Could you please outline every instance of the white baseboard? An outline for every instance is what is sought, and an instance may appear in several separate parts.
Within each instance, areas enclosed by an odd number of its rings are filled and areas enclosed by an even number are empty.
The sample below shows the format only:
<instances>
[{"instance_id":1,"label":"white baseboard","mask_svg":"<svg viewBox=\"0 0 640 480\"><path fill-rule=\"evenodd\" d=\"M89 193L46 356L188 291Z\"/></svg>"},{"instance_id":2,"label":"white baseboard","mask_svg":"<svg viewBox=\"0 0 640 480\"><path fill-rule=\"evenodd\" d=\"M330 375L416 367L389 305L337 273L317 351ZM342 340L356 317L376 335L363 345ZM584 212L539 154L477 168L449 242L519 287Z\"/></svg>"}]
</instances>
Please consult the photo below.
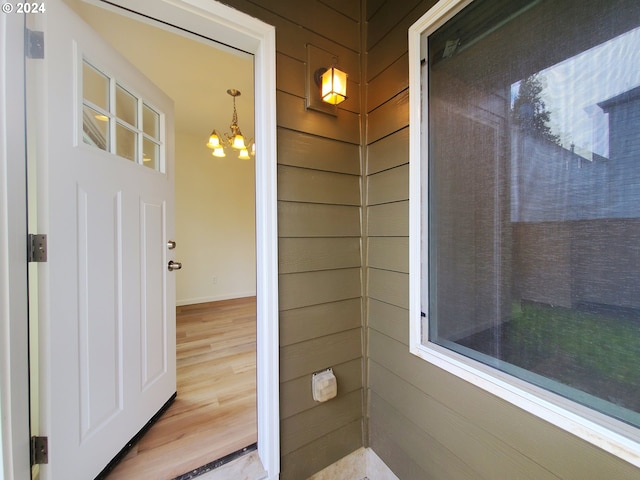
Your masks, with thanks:
<instances>
[{"instance_id":1,"label":"white baseboard","mask_svg":"<svg viewBox=\"0 0 640 480\"><path fill-rule=\"evenodd\" d=\"M308 480L359 480L363 479L374 480L398 480L398 478L375 453L371 448L360 448L310 477Z\"/></svg>"},{"instance_id":2,"label":"white baseboard","mask_svg":"<svg viewBox=\"0 0 640 480\"><path fill-rule=\"evenodd\" d=\"M224 300L256 296L255 290L250 292L228 293L219 295L186 299L176 300L176 305L179 306L189 305L202 303L206 303Z\"/></svg>"}]
</instances>

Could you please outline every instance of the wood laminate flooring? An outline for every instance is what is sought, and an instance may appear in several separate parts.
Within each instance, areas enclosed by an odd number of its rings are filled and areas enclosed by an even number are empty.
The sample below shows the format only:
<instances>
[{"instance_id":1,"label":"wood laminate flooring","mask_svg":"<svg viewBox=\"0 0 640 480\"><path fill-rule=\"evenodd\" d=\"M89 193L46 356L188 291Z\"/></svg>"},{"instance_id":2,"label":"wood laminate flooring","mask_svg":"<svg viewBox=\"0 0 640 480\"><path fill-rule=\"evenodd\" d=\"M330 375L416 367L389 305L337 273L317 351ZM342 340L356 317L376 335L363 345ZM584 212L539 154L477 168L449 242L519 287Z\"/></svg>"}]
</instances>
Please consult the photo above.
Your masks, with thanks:
<instances>
[{"instance_id":1,"label":"wood laminate flooring","mask_svg":"<svg viewBox=\"0 0 640 480\"><path fill-rule=\"evenodd\" d=\"M156 480L171 479L257 442L256 403L256 307L255 296L209 303L177 307L176 325L177 345L177 399L108 476L107 480Z\"/></svg>"}]
</instances>

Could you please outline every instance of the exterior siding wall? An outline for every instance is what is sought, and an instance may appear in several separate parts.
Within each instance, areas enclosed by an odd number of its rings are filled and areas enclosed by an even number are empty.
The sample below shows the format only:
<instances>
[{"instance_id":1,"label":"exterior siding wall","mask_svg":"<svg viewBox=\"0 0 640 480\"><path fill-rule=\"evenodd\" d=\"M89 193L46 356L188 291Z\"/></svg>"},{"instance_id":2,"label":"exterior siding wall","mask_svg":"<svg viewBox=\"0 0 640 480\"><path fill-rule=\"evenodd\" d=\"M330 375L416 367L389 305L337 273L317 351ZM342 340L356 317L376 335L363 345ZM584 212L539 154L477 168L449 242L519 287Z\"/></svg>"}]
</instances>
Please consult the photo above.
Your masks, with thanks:
<instances>
[{"instance_id":1,"label":"exterior siding wall","mask_svg":"<svg viewBox=\"0 0 640 480\"><path fill-rule=\"evenodd\" d=\"M543 479L638 478L638 469L411 355L408 348L408 77L407 30L436 0L363 0L362 10L359 1L225 0L228 4L277 27L279 233L281 377L281 450L283 479L304 479L367 443L401 479L475 479L520 478ZM304 109L306 43L337 53L349 77L350 99L342 105L336 118ZM332 365L340 384L338 399L318 405L311 399L310 374ZM365 151L364 169L360 161L361 144ZM363 335L367 354L363 363ZM362 333L363 310L366 323Z\"/></svg>"},{"instance_id":2,"label":"exterior siding wall","mask_svg":"<svg viewBox=\"0 0 640 480\"><path fill-rule=\"evenodd\" d=\"M638 478L640 473L637 468L431 365L409 353L408 276L408 103L407 28L436 2L431 0L396 2L385 0L367 0L367 48L366 102L367 127L365 174L366 196L364 244L368 247L365 268L368 283L365 298L367 350L367 416L369 445L402 480L414 479L561 479Z\"/></svg>"},{"instance_id":3,"label":"exterior siding wall","mask_svg":"<svg viewBox=\"0 0 640 480\"><path fill-rule=\"evenodd\" d=\"M280 332L281 479L304 479L361 447L363 443L363 385L361 215L360 25L361 7L359 1L315 0L222 0L227 4L276 27L277 67L278 176ZM340 65L349 75L348 91L349 99L339 106L337 117L305 109L306 47L307 43L338 55ZM332 366L338 381L338 397L328 402L319 404L312 400L311 373Z\"/></svg>"}]
</instances>

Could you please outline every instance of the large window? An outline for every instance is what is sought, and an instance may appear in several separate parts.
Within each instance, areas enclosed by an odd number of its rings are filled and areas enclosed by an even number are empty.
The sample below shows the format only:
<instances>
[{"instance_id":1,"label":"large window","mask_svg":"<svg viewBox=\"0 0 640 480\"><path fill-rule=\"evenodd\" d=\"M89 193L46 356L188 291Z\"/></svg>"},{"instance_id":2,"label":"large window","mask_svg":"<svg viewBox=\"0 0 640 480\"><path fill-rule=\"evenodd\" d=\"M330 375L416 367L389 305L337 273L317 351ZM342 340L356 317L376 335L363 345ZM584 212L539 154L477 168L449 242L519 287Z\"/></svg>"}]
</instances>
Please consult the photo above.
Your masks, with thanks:
<instances>
[{"instance_id":1,"label":"large window","mask_svg":"<svg viewBox=\"0 0 640 480\"><path fill-rule=\"evenodd\" d=\"M441 1L410 30L412 155L411 162L412 271L411 278L412 351L507 398L525 398L533 411L566 427L566 418L578 423L568 429L579 432L583 421L619 436L627 452L637 460L640 419L640 47L640 1L624 0L615 3L590 0L478 0L474 2Z\"/></svg>"}]
</instances>

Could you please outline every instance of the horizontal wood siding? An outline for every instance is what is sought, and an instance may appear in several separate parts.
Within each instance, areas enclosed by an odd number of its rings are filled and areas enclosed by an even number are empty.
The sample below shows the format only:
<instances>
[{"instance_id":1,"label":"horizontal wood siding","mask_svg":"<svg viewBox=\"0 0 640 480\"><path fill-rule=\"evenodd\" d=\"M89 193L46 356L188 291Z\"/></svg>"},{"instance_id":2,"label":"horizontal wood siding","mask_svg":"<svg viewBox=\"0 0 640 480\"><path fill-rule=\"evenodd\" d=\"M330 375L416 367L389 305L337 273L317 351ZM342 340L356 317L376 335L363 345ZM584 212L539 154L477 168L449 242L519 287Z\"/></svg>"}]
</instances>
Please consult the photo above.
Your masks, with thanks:
<instances>
[{"instance_id":1,"label":"horizontal wood siding","mask_svg":"<svg viewBox=\"0 0 640 480\"><path fill-rule=\"evenodd\" d=\"M408 257L408 237L370 237L368 240L368 266L375 268L407 273L409 272Z\"/></svg>"},{"instance_id":2,"label":"horizontal wood siding","mask_svg":"<svg viewBox=\"0 0 640 480\"><path fill-rule=\"evenodd\" d=\"M288 56L281 53L277 53L276 60L276 74L278 87L279 89L292 95L304 98L305 94L305 79L306 71L305 62ZM279 142L280 144L280 138L278 138Z\"/></svg>"},{"instance_id":3,"label":"horizontal wood siding","mask_svg":"<svg viewBox=\"0 0 640 480\"><path fill-rule=\"evenodd\" d=\"M408 53L398 59L391 65L377 76L369 81L367 88L368 108L372 110L378 107L387 101L390 97L398 94L408 88Z\"/></svg>"},{"instance_id":4,"label":"horizontal wood siding","mask_svg":"<svg viewBox=\"0 0 640 480\"><path fill-rule=\"evenodd\" d=\"M404 128L387 137L368 145L367 150L367 161L366 166L368 175L372 175L381 171L405 164L408 165L409 159L409 129L406 125Z\"/></svg>"},{"instance_id":5,"label":"horizontal wood siding","mask_svg":"<svg viewBox=\"0 0 640 480\"><path fill-rule=\"evenodd\" d=\"M346 2L342 0L323 0L324 4L338 11L352 19L357 22L359 22L361 11L360 2Z\"/></svg>"},{"instance_id":6,"label":"horizontal wood siding","mask_svg":"<svg viewBox=\"0 0 640 480\"><path fill-rule=\"evenodd\" d=\"M350 236L359 238L361 229L360 224L361 209L357 206L333 205L291 202L279 202L278 209L279 234L281 238L294 237L339 237Z\"/></svg>"},{"instance_id":7,"label":"horizontal wood siding","mask_svg":"<svg viewBox=\"0 0 640 480\"><path fill-rule=\"evenodd\" d=\"M296 479L306 479L327 466L339 460L345 456L344 451L353 452L362 446L362 419L357 419L346 425L325 435L322 442L318 441L313 441L286 455L282 458L281 467L282 472L286 472L287 478Z\"/></svg>"},{"instance_id":8,"label":"horizontal wood siding","mask_svg":"<svg viewBox=\"0 0 640 480\"><path fill-rule=\"evenodd\" d=\"M282 238L279 243L280 250L279 261L279 270L281 274L303 271L329 270L343 268L360 267L361 262L360 239L355 237L337 237L333 238Z\"/></svg>"},{"instance_id":9,"label":"horizontal wood siding","mask_svg":"<svg viewBox=\"0 0 640 480\"><path fill-rule=\"evenodd\" d=\"M305 109L305 99L285 92L278 91L276 96L277 102L277 121L279 126L306 133L320 135L340 141L358 144L360 136L359 114L339 109L336 117L319 112Z\"/></svg>"},{"instance_id":10,"label":"horizontal wood siding","mask_svg":"<svg viewBox=\"0 0 640 480\"><path fill-rule=\"evenodd\" d=\"M409 353L407 345L371 328L369 332L369 380L372 391L392 407L388 412L398 412L413 425L420 426L424 433L455 454L458 460L450 466L455 469L455 463L470 465L478 478L533 478L594 479L605 478L628 479L637 478L638 469L591 445L567 433L476 387L429 364ZM449 420L439 427L433 416L449 415ZM394 399L389 389L404 391L404 399ZM508 473L515 463L521 467L520 473L514 476ZM440 478L426 468L423 478ZM545 471L552 473L551 477L544 476ZM408 402L417 402L411 407L407 407ZM422 444L422 452L427 451L427 446ZM429 410L436 407L436 413ZM453 439L448 436L455 432Z\"/></svg>"},{"instance_id":11,"label":"horizontal wood siding","mask_svg":"<svg viewBox=\"0 0 640 480\"><path fill-rule=\"evenodd\" d=\"M432 478L440 480L476 480L480 478L471 468L462 463L448 450L441 445L431 436L401 413L396 411L393 406L372 392L370 406L370 440L375 452L394 452L393 457L388 458L384 461L401 480L422 480L426 478ZM425 477L425 471L429 471L432 477Z\"/></svg>"},{"instance_id":12,"label":"horizontal wood siding","mask_svg":"<svg viewBox=\"0 0 640 480\"><path fill-rule=\"evenodd\" d=\"M368 268L368 294L369 298L375 299L392 305L404 308L408 308L409 300L408 296L409 292L408 288L409 284L408 274L400 273L380 269Z\"/></svg>"},{"instance_id":13,"label":"horizontal wood siding","mask_svg":"<svg viewBox=\"0 0 640 480\"><path fill-rule=\"evenodd\" d=\"M400 378L375 362L371 362L370 367L369 385L376 395L390 405L418 429L427 433L431 439L428 451L433 451L436 444L438 449L450 451L456 458L449 454L448 465L469 465L469 473L473 472L481 478L517 478L533 480L554 479L558 478L517 450L483 430L470 420L460 415ZM483 450L490 451L492 455L487 455ZM475 448L482 443L483 449Z\"/></svg>"},{"instance_id":14,"label":"horizontal wood siding","mask_svg":"<svg viewBox=\"0 0 640 480\"><path fill-rule=\"evenodd\" d=\"M359 45L354 45L353 40L354 32L360 31L359 20L347 19L346 28L338 29L330 23L323 25L318 22L309 13L301 14L301 10L311 11L321 9L332 9L323 2L318 0L297 1L299 11L289 10L285 5L294 0L225 0L224 3L276 27L276 47L278 54L285 55L301 62L306 62L306 47L309 43L338 56L340 65L349 75L349 81L360 85L360 50ZM343 3L360 3L352 0ZM280 79L278 78L278 89L280 89Z\"/></svg>"},{"instance_id":15,"label":"horizontal wood siding","mask_svg":"<svg viewBox=\"0 0 640 480\"><path fill-rule=\"evenodd\" d=\"M405 0L400 9L398 2L388 1L383 2L378 6L378 10L374 16L370 18L368 22L367 43L367 50L371 50L373 46L380 42L394 27L400 23L410 10L420 3L420 0Z\"/></svg>"},{"instance_id":16,"label":"horizontal wood siding","mask_svg":"<svg viewBox=\"0 0 640 480\"><path fill-rule=\"evenodd\" d=\"M323 403L314 408L309 409L295 416L282 420L281 445L282 455L284 456L296 450L298 446L310 443L314 440L330 433L350 423L361 420L362 412L362 406L361 389L340 396L328 402Z\"/></svg>"},{"instance_id":17,"label":"horizontal wood siding","mask_svg":"<svg viewBox=\"0 0 640 480\"><path fill-rule=\"evenodd\" d=\"M222 0L229 5L276 27L278 160L279 284L280 330L281 480L302 480L362 446L363 390L361 200L361 37L361 8L359 0ZM336 116L305 109L307 44L335 54L340 68L348 73L348 100L338 107ZM338 380L338 397L322 404L313 401L311 394L311 374L331 366Z\"/></svg>"},{"instance_id":18,"label":"horizontal wood siding","mask_svg":"<svg viewBox=\"0 0 640 480\"><path fill-rule=\"evenodd\" d=\"M347 329L361 327L361 298L355 298L347 300L337 301L283 311L280 315L280 344L284 346L307 341L321 336L340 332Z\"/></svg>"},{"instance_id":19,"label":"horizontal wood siding","mask_svg":"<svg viewBox=\"0 0 640 480\"><path fill-rule=\"evenodd\" d=\"M293 130L278 128L278 165L288 165L318 170L356 175L360 175L360 147L354 143L338 142L332 139L303 133Z\"/></svg>"},{"instance_id":20,"label":"horizontal wood siding","mask_svg":"<svg viewBox=\"0 0 640 480\"><path fill-rule=\"evenodd\" d=\"M372 205L380 204L398 201L407 200L409 188L408 179L408 163L401 166L372 175L367 178L368 187L367 204Z\"/></svg>"},{"instance_id":21,"label":"horizontal wood siding","mask_svg":"<svg viewBox=\"0 0 640 480\"><path fill-rule=\"evenodd\" d=\"M296 404L290 402L281 404L281 418L284 419L292 417L301 412L312 409L316 404L312 396L312 392L305 377L301 377L283 384L281 394L295 398L299 398L300 402ZM337 379L340 396L357 390L361 390L362 386L362 363L359 357L355 359L333 366L333 372Z\"/></svg>"},{"instance_id":22,"label":"horizontal wood siding","mask_svg":"<svg viewBox=\"0 0 640 480\"><path fill-rule=\"evenodd\" d=\"M365 185L364 239L367 277L365 299L367 351L367 428L369 444L400 479L462 480L467 479L623 479L640 478L638 469L623 461L422 360L409 352L408 273L408 84L407 28L436 2L426 0L397 3L391 0L367 0L367 103L365 107L368 128L365 155Z\"/></svg>"},{"instance_id":23,"label":"horizontal wood siding","mask_svg":"<svg viewBox=\"0 0 640 480\"><path fill-rule=\"evenodd\" d=\"M309 203L316 203L360 206L360 176L315 170L280 165L278 169L278 190L279 198L284 201L293 201Z\"/></svg>"},{"instance_id":24,"label":"horizontal wood siding","mask_svg":"<svg viewBox=\"0 0 640 480\"><path fill-rule=\"evenodd\" d=\"M280 291L279 298L281 311L308 306L354 298L359 298L361 294L360 287L361 268L345 269L282 274L279 281Z\"/></svg>"},{"instance_id":25,"label":"horizontal wood siding","mask_svg":"<svg viewBox=\"0 0 640 480\"><path fill-rule=\"evenodd\" d=\"M409 229L408 214L408 200L398 202L367 207L368 229L369 236L408 236Z\"/></svg>"},{"instance_id":26,"label":"horizontal wood siding","mask_svg":"<svg viewBox=\"0 0 640 480\"><path fill-rule=\"evenodd\" d=\"M367 135L368 143L371 143L384 137L407 126L409 118L409 107L408 90L404 90L368 114L367 127Z\"/></svg>"},{"instance_id":27,"label":"horizontal wood siding","mask_svg":"<svg viewBox=\"0 0 640 480\"><path fill-rule=\"evenodd\" d=\"M368 324L369 328L388 336L408 346L409 344L409 314L406 308L400 307L368 297Z\"/></svg>"}]
</instances>

